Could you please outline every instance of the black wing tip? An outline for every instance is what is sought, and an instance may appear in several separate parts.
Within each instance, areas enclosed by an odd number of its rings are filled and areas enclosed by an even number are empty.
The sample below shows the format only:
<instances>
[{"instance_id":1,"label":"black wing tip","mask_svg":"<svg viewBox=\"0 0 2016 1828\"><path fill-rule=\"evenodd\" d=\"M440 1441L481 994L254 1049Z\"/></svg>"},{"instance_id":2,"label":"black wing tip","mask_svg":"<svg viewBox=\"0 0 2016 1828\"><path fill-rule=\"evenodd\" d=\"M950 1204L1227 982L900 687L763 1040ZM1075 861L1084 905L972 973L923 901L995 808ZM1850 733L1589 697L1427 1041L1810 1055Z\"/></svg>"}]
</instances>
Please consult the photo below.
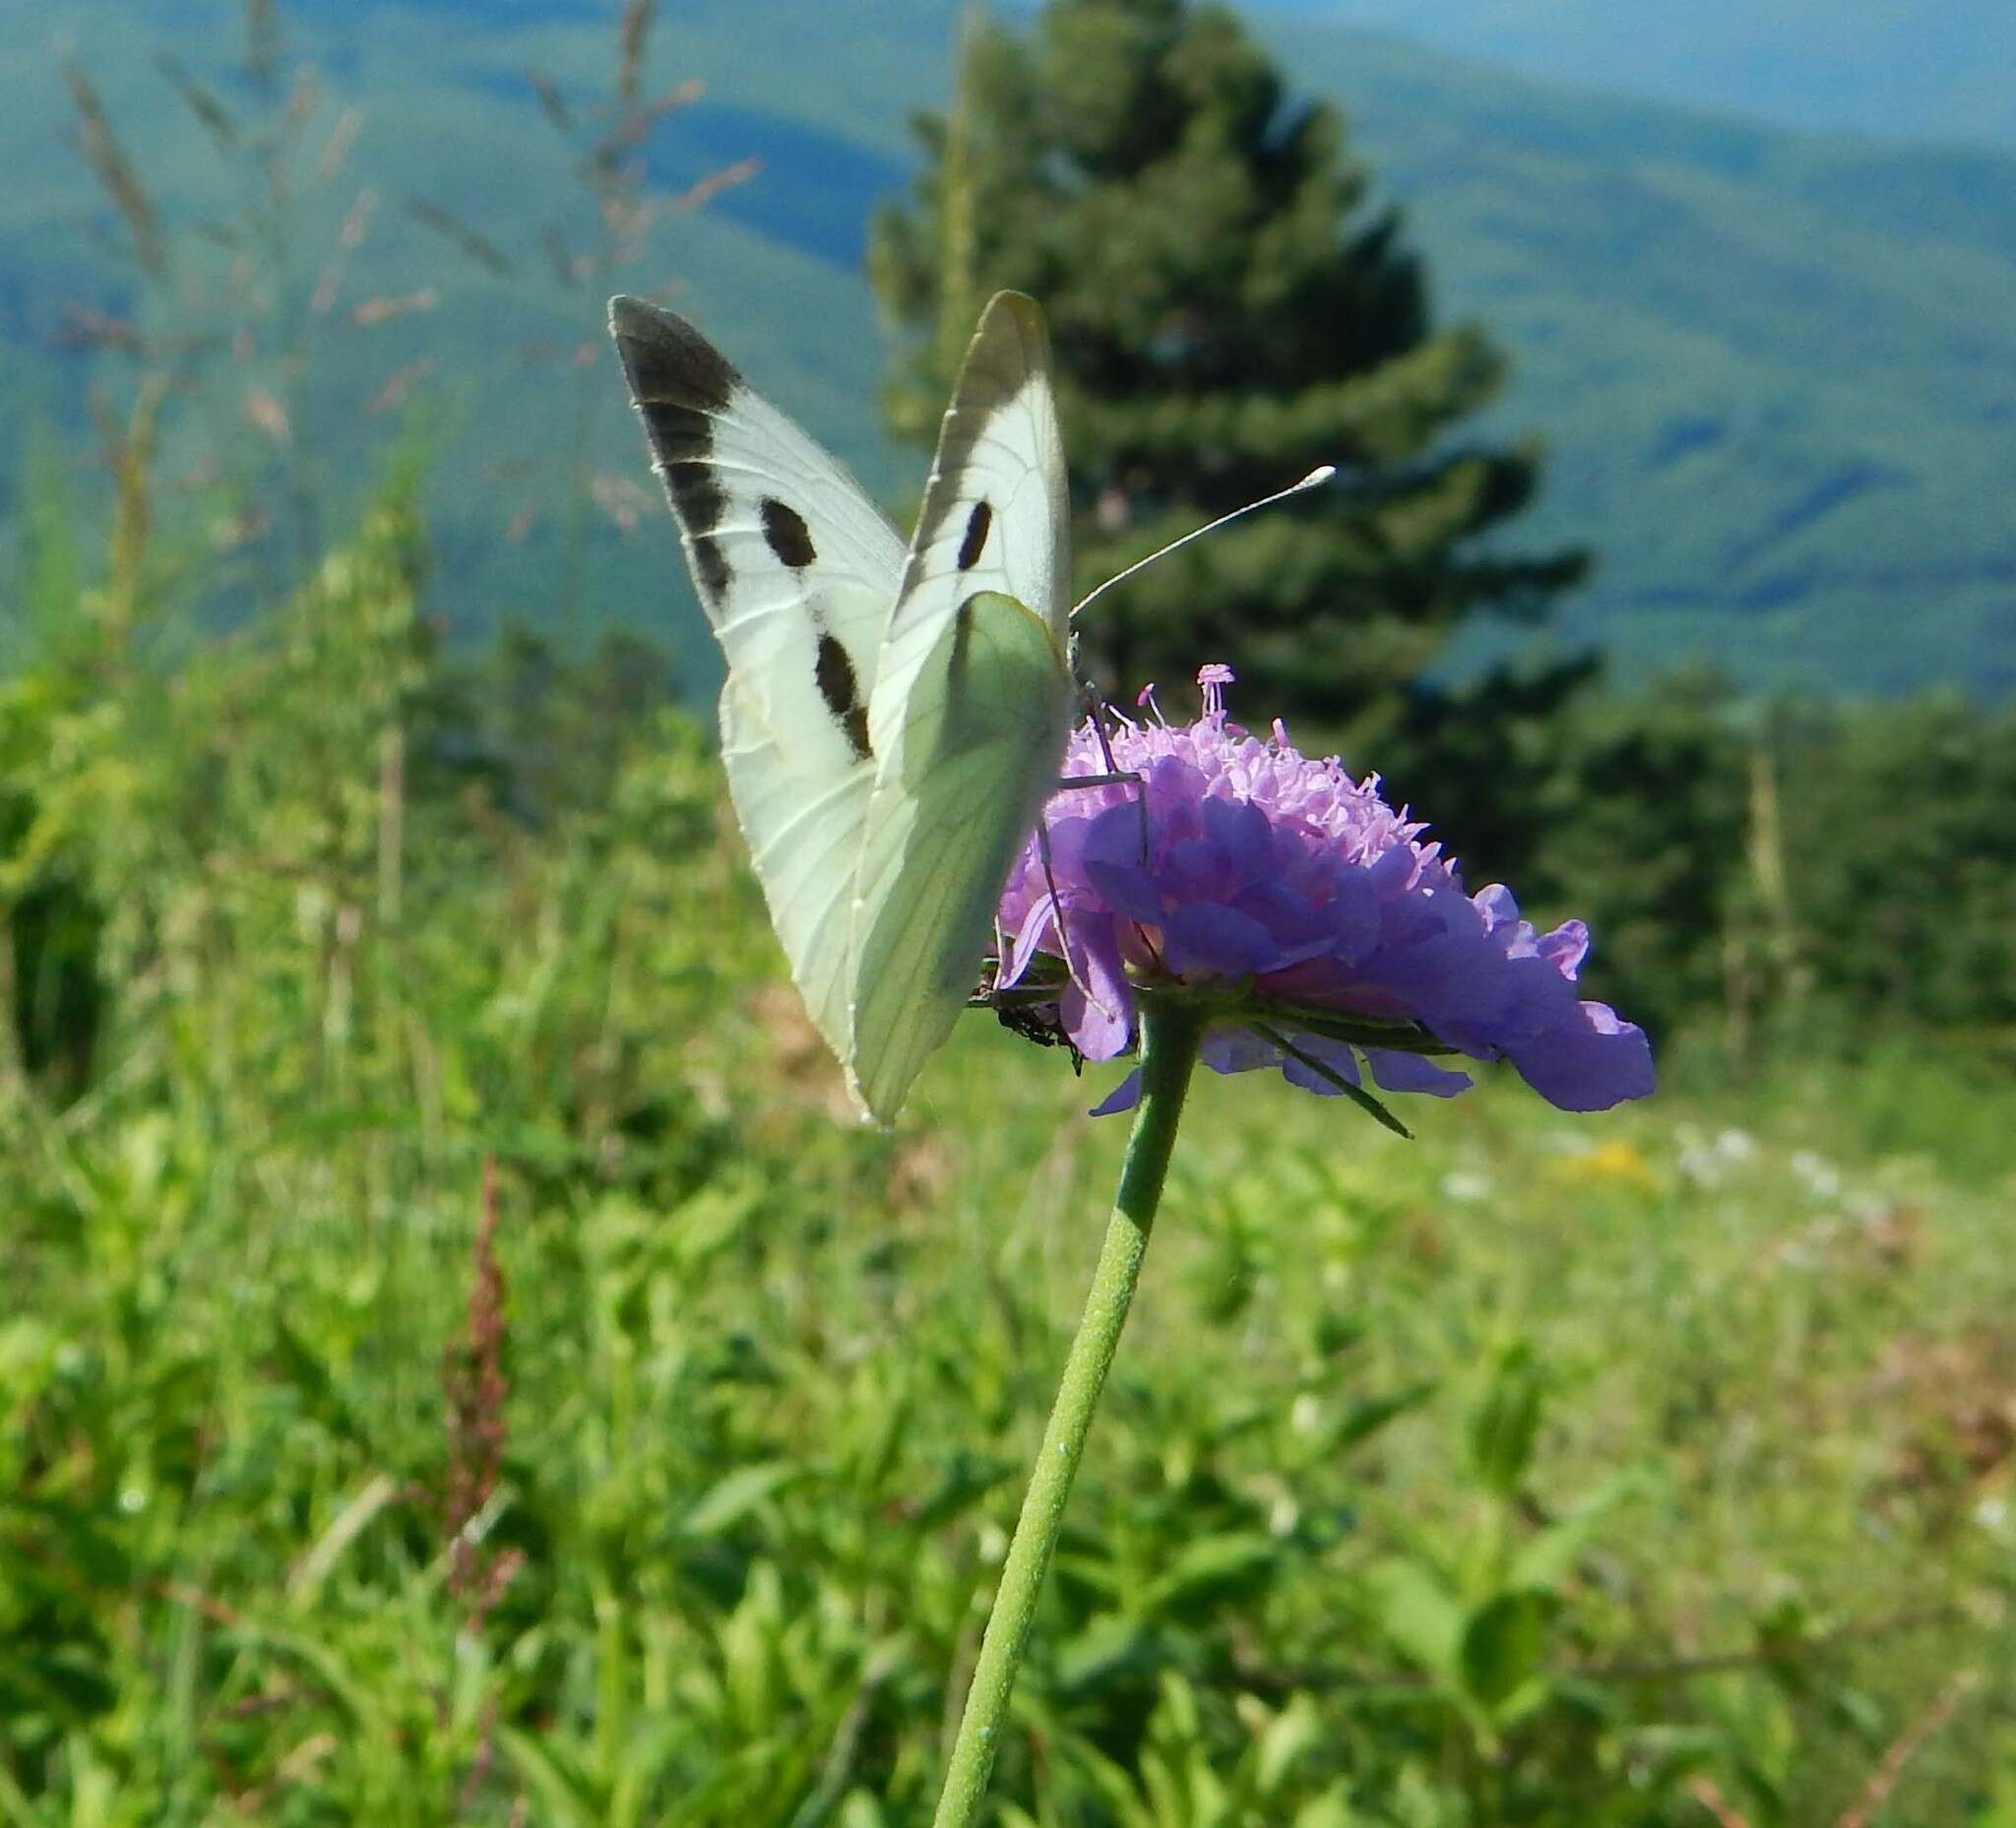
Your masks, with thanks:
<instances>
[{"instance_id":1,"label":"black wing tip","mask_svg":"<svg viewBox=\"0 0 2016 1828\"><path fill-rule=\"evenodd\" d=\"M999 335L1011 332L1028 342L1047 347L1047 329L1042 309L1034 297L1022 291L1004 288L993 293L983 307L976 325L976 342L991 334Z\"/></svg>"},{"instance_id":2,"label":"black wing tip","mask_svg":"<svg viewBox=\"0 0 2016 1828\"><path fill-rule=\"evenodd\" d=\"M696 328L675 313L634 295L619 294L609 299L608 326L639 405L668 405L706 411L723 411L741 379L737 370Z\"/></svg>"},{"instance_id":3,"label":"black wing tip","mask_svg":"<svg viewBox=\"0 0 2016 1828\"><path fill-rule=\"evenodd\" d=\"M609 327L613 335L622 336L631 334L662 313L661 308L634 294L618 293L608 298L607 311Z\"/></svg>"}]
</instances>

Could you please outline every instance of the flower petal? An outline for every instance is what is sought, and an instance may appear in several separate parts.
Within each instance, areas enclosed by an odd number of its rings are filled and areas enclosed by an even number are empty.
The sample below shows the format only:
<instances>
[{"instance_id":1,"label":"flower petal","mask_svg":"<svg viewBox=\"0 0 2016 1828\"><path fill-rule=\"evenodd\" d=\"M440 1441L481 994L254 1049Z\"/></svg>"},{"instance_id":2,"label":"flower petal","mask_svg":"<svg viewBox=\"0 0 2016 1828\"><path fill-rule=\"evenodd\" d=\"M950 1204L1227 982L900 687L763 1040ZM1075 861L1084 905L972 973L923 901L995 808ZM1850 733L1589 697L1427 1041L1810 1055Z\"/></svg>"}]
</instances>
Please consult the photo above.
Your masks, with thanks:
<instances>
[{"instance_id":1,"label":"flower petal","mask_svg":"<svg viewBox=\"0 0 2016 1828\"><path fill-rule=\"evenodd\" d=\"M1583 921L1572 918L1539 939L1537 948L1540 954L1550 962L1565 979L1574 980L1589 950L1589 929Z\"/></svg>"},{"instance_id":2,"label":"flower petal","mask_svg":"<svg viewBox=\"0 0 2016 1828\"><path fill-rule=\"evenodd\" d=\"M1202 807L1204 840L1224 873L1226 890L1255 880L1265 872L1271 860L1271 826L1264 811L1250 801L1213 795L1205 800Z\"/></svg>"},{"instance_id":3,"label":"flower petal","mask_svg":"<svg viewBox=\"0 0 2016 1828\"><path fill-rule=\"evenodd\" d=\"M998 987L1007 988L1019 983L1028 971L1037 953L1054 930L1056 912L1054 898L1045 893L1024 917L1022 927L998 979Z\"/></svg>"},{"instance_id":4,"label":"flower petal","mask_svg":"<svg viewBox=\"0 0 2016 1828\"><path fill-rule=\"evenodd\" d=\"M1141 1071L1137 1068L1127 1074L1115 1089L1087 1114L1095 1117L1113 1114L1133 1108L1139 1102L1141 1087Z\"/></svg>"},{"instance_id":5,"label":"flower petal","mask_svg":"<svg viewBox=\"0 0 2016 1828\"><path fill-rule=\"evenodd\" d=\"M1152 926L1161 922L1166 913L1164 895L1149 872L1133 864L1118 864L1088 857L1085 864L1085 874L1091 886L1112 912Z\"/></svg>"},{"instance_id":6,"label":"flower petal","mask_svg":"<svg viewBox=\"0 0 2016 1828\"><path fill-rule=\"evenodd\" d=\"M1277 1066L1281 1056L1278 1048L1247 1028L1214 1027L1207 1035L1200 1048L1200 1060L1212 1070L1223 1076Z\"/></svg>"},{"instance_id":7,"label":"flower petal","mask_svg":"<svg viewBox=\"0 0 2016 1828\"><path fill-rule=\"evenodd\" d=\"M1526 1082L1561 1110L1598 1111L1652 1093L1657 1081L1648 1040L1640 1027L1621 1021L1607 1005L1585 1001L1577 1006L1577 1018L1560 1024L1534 1040L1507 1049L1507 1055Z\"/></svg>"},{"instance_id":8,"label":"flower petal","mask_svg":"<svg viewBox=\"0 0 2016 1828\"><path fill-rule=\"evenodd\" d=\"M1272 934L1258 921L1219 903L1195 902L1173 909L1163 923L1170 965L1179 974L1205 973L1232 978L1257 973L1288 963Z\"/></svg>"},{"instance_id":9,"label":"flower petal","mask_svg":"<svg viewBox=\"0 0 2016 1828\"><path fill-rule=\"evenodd\" d=\"M1440 1067L1424 1056L1393 1049L1366 1047L1363 1052L1375 1083L1383 1090L1395 1093L1421 1093L1438 1097L1453 1097L1470 1088L1473 1082L1469 1074Z\"/></svg>"},{"instance_id":10,"label":"flower petal","mask_svg":"<svg viewBox=\"0 0 2016 1828\"><path fill-rule=\"evenodd\" d=\"M1133 997L1112 933L1112 916L1102 914L1072 922L1067 912L1073 977L1060 996L1059 1013L1064 1030L1087 1060L1110 1059L1125 1051L1133 1034Z\"/></svg>"},{"instance_id":11,"label":"flower petal","mask_svg":"<svg viewBox=\"0 0 2016 1828\"><path fill-rule=\"evenodd\" d=\"M1510 890L1501 884L1490 884L1480 891L1473 899L1473 904L1483 916L1487 932L1519 920L1519 908Z\"/></svg>"},{"instance_id":12,"label":"flower petal","mask_svg":"<svg viewBox=\"0 0 2016 1828\"><path fill-rule=\"evenodd\" d=\"M1361 1077L1353 1048L1347 1043L1321 1036L1298 1034L1290 1038L1299 1053L1329 1069L1329 1073L1354 1087L1360 1085ZM1289 1083L1322 1097L1340 1097L1345 1095L1332 1078L1291 1054L1283 1060L1282 1071Z\"/></svg>"}]
</instances>

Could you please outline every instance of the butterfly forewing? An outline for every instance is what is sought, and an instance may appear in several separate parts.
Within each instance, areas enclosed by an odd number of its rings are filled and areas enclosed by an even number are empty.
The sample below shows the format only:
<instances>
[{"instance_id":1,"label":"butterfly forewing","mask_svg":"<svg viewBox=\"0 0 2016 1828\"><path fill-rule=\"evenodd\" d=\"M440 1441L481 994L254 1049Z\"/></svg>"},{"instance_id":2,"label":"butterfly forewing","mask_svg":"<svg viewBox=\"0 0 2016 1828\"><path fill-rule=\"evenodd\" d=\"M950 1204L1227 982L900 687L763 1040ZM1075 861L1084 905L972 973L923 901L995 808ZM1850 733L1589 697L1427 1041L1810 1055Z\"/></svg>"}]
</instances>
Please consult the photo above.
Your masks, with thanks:
<instances>
[{"instance_id":1,"label":"butterfly forewing","mask_svg":"<svg viewBox=\"0 0 2016 1828\"><path fill-rule=\"evenodd\" d=\"M820 780L789 764L767 725L750 711L739 682L732 676L724 688L720 710L724 762L733 802L775 928L811 1018L837 1056L847 1056L854 989L851 954L852 900L873 771L862 767L845 767Z\"/></svg>"},{"instance_id":2,"label":"butterfly forewing","mask_svg":"<svg viewBox=\"0 0 2016 1828\"><path fill-rule=\"evenodd\" d=\"M934 640L957 603L979 592L997 592L1023 603L1053 630L1060 647L1068 647L1070 599L1068 505L1062 444L1050 379L1048 338L1035 301L1017 293L1000 292L986 306L965 357L940 432L938 447L904 569L901 595L889 624L886 657L919 656Z\"/></svg>"},{"instance_id":3,"label":"butterfly forewing","mask_svg":"<svg viewBox=\"0 0 2016 1828\"><path fill-rule=\"evenodd\" d=\"M869 728L877 769L866 815L853 946L858 988L848 1054L850 1073L872 1112L892 1112L926 1055L946 1039L976 978L1001 885L1056 777L1071 711L1066 484L1041 315L1029 298L1001 292L983 312L949 406L870 699ZM904 960L901 994L891 985L890 961Z\"/></svg>"},{"instance_id":4,"label":"butterfly forewing","mask_svg":"<svg viewBox=\"0 0 2016 1828\"><path fill-rule=\"evenodd\" d=\"M782 765L816 779L868 762L867 710L881 644L906 561L900 537L837 461L760 396L699 333L674 314L634 298L611 303L611 327L636 406L681 532L697 593L742 693L743 707L776 740Z\"/></svg>"},{"instance_id":5,"label":"butterfly forewing","mask_svg":"<svg viewBox=\"0 0 2016 1828\"><path fill-rule=\"evenodd\" d=\"M874 774L867 736L867 708L879 652L905 560L899 536L835 459L748 387L736 370L690 324L644 301L620 297L610 304L611 327L637 410L677 521L698 595L728 662L721 709L724 759L732 798L775 927L813 1020L837 1053L845 1054L852 990L850 921L865 808Z\"/></svg>"},{"instance_id":6,"label":"butterfly forewing","mask_svg":"<svg viewBox=\"0 0 2016 1828\"><path fill-rule=\"evenodd\" d=\"M809 1012L846 1068L850 1092L873 1116L892 1117L928 1054L946 1038L975 981L1002 881L1055 777L1071 706L1064 475L1040 316L1029 299L1001 293L984 312L944 423L917 532L907 554L894 532L832 458L754 392L707 341L676 316L632 298L612 301L611 330L684 541L698 594L728 661L721 726L729 788L775 925Z\"/></svg>"}]
</instances>

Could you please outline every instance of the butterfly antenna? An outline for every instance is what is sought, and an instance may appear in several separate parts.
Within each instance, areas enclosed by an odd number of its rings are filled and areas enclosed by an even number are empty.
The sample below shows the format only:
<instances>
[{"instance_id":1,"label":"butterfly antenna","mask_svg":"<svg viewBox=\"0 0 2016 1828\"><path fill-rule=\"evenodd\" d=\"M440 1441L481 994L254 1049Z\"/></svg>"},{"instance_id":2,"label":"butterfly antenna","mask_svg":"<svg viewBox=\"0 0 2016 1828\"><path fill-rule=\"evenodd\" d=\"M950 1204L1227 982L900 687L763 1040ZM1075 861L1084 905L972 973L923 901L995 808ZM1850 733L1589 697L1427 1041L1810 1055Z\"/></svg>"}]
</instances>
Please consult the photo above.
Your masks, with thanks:
<instances>
[{"instance_id":1,"label":"butterfly antenna","mask_svg":"<svg viewBox=\"0 0 2016 1828\"><path fill-rule=\"evenodd\" d=\"M1074 619L1099 597L1149 565L1189 543L1249 513L1328 482L1337 474L1336 466L1327 464L1318 467L1291 485L1233 510L1188 533L1137 561L1099 585L1075 605L1070 613Z\"/></svg>"}]
</instances>

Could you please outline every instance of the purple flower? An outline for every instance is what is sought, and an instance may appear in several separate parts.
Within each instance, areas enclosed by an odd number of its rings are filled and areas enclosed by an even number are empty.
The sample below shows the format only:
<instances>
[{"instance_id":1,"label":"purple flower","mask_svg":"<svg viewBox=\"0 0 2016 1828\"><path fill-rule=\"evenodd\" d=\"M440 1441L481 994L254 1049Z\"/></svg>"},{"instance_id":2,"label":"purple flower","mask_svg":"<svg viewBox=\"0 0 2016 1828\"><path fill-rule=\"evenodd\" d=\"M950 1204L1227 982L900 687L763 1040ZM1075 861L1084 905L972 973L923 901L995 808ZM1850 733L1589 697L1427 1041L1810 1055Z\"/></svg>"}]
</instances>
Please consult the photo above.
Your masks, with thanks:
<instances>
[{"instance_id":1,"label":"purple flower","mask_svg":"<svg viewBox=\"0 0 2016 1828\"><path fill-rule=\"evenodd\" d=\"M1090 722L1071 737L1066 775L1134 774L1141 782L1061 788L1044 811L1048 857L1034 838L1010 875L998 911L1002 952L996 997L1019 986L1088 1059L1115 1058L1133 1045L1137 987L1180 987L1221 1001L1201 1057L1222 1074L1277 1066L1291 1083L1325 1097L1362 1088L1452 1096L1472 1081L1434 1062L1434 1053L1508 1060L1533 1088L1563 1110L1598 1110L1653 1091L1653 1064L1644 1032L1573 989L1589 941L1580 920L1538 934L1502 885L1467 895L1454 863L1379 796L1377 776L1354 783L1334 757L1316 761L1297 753L1278 720L1267 742L1228 722L1223 699L1229 668L1203 668L1204 716L1186 728L1167 725L1145 690L1146 722L1120 721L1104 739ZM1095 1114L1130 1107L1137 1093L1131 1076Z\"/></svg>"}]
</instances>

